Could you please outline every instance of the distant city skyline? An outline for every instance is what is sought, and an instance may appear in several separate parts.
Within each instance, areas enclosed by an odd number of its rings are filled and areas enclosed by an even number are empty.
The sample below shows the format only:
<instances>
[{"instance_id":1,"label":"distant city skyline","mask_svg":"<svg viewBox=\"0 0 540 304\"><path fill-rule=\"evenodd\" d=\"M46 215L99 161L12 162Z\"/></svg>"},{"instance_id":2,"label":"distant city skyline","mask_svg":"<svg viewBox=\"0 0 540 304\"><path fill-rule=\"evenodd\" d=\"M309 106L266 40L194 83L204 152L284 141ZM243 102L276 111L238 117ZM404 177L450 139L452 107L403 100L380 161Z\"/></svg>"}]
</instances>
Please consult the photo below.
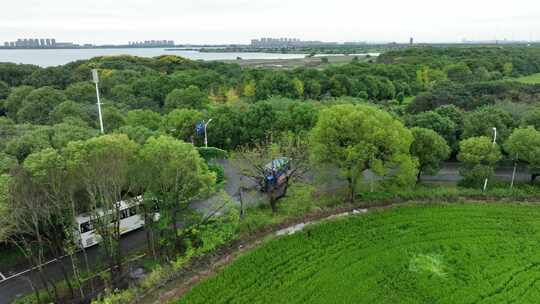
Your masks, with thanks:
<instances>
[{"instance_id":1,"label":"distant city skyline","mask_svg":"<svg viewBox=\"0 0 540 304\"><path fill-rule=\"evenodd\" d=\"M95 0L91 1L73 0L40 1L36 0L19 0L5 3L0 14L0 41L14 41L22 37L55 37L61 41L72 41L77 44L126 44L130 41L159 40L173 40L178 44L248 44L257 37L295 37L307 41L345 42L349 41L390 42L408 43L411 36L417 42L460 42L464 40L540 40L540 2L531 0L516 0L512 2L495 0L491 1L483 0L472 1L458 0L445 2L421 0L400 1L393 3L382 1L373 2L338 0L329 1L313 0L280 1L262 0L185 0L181 1L167 0Z\"/></svg>"}]
</instances>

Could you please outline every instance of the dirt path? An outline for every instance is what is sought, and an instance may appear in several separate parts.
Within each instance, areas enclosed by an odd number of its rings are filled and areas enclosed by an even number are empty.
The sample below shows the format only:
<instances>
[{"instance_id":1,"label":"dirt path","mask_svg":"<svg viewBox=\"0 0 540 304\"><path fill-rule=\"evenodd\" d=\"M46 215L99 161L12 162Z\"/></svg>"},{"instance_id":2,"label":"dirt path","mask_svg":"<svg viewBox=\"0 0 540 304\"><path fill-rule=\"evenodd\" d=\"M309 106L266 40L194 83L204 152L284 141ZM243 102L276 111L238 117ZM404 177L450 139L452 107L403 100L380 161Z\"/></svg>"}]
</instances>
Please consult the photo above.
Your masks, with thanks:
<instances>
[{"instance_id":1,"label":"dirt path","mask_svg":"<svg viewBox=\"0 0 540 304\"><path fill-rule=\"evenodd\" d=\"M421 203L432 204L432 201L416 201L412 202L406 201L390 201L376 204L364 202L353 205L348 204L338 207L316 211L297 218L291 219L279 224L266 227L259 231L242 237L236 241L202 257L196 258L173 280L161 286L156 290L146 295L135 303L142 304L157 304L170 303L177 300L187 293L198 283L214 275L233 262L244 253L254 249L264 243L281 235L290 234L302 229L308 225L316 224L326 221L345 216L364 214L370 212L380 212L398 206L406 205L410 203ZM492 198L470 199L465 198L457 201L464 203L491 203L501 201Z\"/></svg>"}]
</instances>

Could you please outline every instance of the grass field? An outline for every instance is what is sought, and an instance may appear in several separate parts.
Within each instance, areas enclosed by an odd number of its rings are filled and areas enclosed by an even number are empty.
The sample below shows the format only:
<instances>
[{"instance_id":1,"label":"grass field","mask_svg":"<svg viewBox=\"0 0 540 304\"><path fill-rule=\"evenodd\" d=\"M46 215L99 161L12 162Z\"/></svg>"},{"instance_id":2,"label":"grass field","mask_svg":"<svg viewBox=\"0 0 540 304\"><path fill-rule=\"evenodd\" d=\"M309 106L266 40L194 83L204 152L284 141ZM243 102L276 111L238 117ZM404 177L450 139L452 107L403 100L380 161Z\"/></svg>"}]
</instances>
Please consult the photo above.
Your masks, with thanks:
<instances>
[{"instance_id":1,"label":"grass field","mask_svg":"<svg viewBox=\"0 0 540 304\"><path fill-rule=\"evenodd\" d=\"M258 249L244 255L217 275L194 287L179 303L540 303L540 206L527 205L477 204L446 204L442 205L416 205L323 223L293 235L271 240Z\"/></svg>"},{"instance_id":2,"label":"grass field","mask_svg":"<svg viewBox=\"0 0 540 304\"><path fill-rule=\"evenodd\" d=\"M520 82L531 84L535 84L540 83L540 73L536 74L535 74L518 78L517 80Z\"/></svg>"}]
</instances>

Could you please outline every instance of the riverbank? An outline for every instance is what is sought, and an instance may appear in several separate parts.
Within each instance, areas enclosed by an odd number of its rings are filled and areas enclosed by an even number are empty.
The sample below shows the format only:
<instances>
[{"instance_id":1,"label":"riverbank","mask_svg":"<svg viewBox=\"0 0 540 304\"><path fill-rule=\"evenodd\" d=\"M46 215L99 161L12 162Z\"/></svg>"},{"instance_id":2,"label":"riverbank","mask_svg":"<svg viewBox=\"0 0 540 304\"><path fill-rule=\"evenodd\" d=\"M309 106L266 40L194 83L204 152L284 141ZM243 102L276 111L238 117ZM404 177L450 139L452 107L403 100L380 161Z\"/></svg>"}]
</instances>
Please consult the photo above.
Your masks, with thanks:
<instances>
[{"instance_id":1,"label":"riverbank","mask_svg":"<svg viewBox=\"0 0 540 304\"><path fill-rule=\"evenodd\" d=\"M219 60L228 63L236 63L243 67L279 69L292 69L301 67L318 68L322 68L329 65L335 65L346 64L354 60L367 62L368 61L373 60L374 56L367 54L360 54L358 55L323 55L311 57L307 56L303 58L275 59L245 59L240 56L235 60Z\"/></svg>"}]
</instances>

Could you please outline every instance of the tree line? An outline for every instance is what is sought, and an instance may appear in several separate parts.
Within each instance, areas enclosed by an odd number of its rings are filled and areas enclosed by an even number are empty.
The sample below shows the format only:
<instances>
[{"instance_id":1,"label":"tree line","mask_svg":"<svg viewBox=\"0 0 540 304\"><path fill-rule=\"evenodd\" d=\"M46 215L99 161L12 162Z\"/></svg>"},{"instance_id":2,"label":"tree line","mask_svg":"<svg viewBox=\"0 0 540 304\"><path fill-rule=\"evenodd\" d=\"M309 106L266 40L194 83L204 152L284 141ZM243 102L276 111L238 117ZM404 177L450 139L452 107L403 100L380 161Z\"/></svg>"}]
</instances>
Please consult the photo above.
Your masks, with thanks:
<instances>
[{"instance_id":1,"label":"tree line","mask_svg":"<svg viewBox=\"0 0 540 304\"><path fill-rule=\"evenodd\" d=\"M33 265L42 265L46 247L56 255L72 255L76 249L72 229L75 216L84 212L94 213L101 208L112 210L112 223L121 216L117 201L142 195L149 254L165 260L200 243L195 227L209 220L194 213L190 206L195 199L208 195L223 176L222 170L201 156L202 137L195 128L198 123L212 119L207 129L209 146L231 151L245 176L259 178L263 165L279 156L289 157L293 174L286 181L285 190L308 170L327 165L336 168L348 184L347 198L353 202L361 191L412 187L426 174L435 174L445 159L459 160L463 186L481 187L485 180L493 176L496 165L502 160L527 163L534 181L540 166L540 127L539 86L513 82L511 77L539 72L538 48L506 48L412 48L383 54L373 63L354 62L321 70L304 68L287 71L244 69L234 64L193 61L173 56L141 58L127 56L94 58L57 67L43 68L28 65L0 64L0 210L0 240L19 246ZM119 244L120 228L94 215L112 280L121 275L123 256ZM91 68L99 68L106 135L98 136L94 85L89 81ZM80 285L76 268L74 276L62 269L73 294ZM273 190L268 192L268 199L274 211L278 209L279 196ZM54 296L56 285L42 275L42 284ZM159 221L150 220L157 204L161 213ZM493 143L493 128L497 129L498 139Z\"/></svg>"},{"instance_id":2,"label":"tree line","mask_svg":"<svg viewBox=\"0 0 540 304\"><path fill-rule=\"evenodd\" d=\"M83 293L79 265L85 265L73 255L82 245L77 235L79 228L75 219L80 214L86 214L91 220L92 225L102 240L100 246L110 273L109 279L114 288L123 274L122 266L126 254L120 246L120 219L122 215L120 202L144 194L141 204L137 206L139 214L143 215L147 232L148 251L151 256L166 261L187 250L197 241L197 235L192 228L206 220L189 207L192 203L213 191L216 183L216 173L209 170L207 163L193 145L167 136L152 137L142 146L122 134L111 134L80 141L73 141L61 150L47 148L29 155L22 163L11 168L10 173L1 175L0 230L0 240L11 243L22 251L32 266L37 266L41 285L50 293L50 299L58 299L56 283L45 275L41 266L45 261L46 251L56 257L68 255L72 261L73 273L67 270L63 263L58 263L72 296L78 292ZM159 218L155 218L156 206L159 211ZM182 221L183 227L177 226Z\"/></svg>"}]
</instances>

